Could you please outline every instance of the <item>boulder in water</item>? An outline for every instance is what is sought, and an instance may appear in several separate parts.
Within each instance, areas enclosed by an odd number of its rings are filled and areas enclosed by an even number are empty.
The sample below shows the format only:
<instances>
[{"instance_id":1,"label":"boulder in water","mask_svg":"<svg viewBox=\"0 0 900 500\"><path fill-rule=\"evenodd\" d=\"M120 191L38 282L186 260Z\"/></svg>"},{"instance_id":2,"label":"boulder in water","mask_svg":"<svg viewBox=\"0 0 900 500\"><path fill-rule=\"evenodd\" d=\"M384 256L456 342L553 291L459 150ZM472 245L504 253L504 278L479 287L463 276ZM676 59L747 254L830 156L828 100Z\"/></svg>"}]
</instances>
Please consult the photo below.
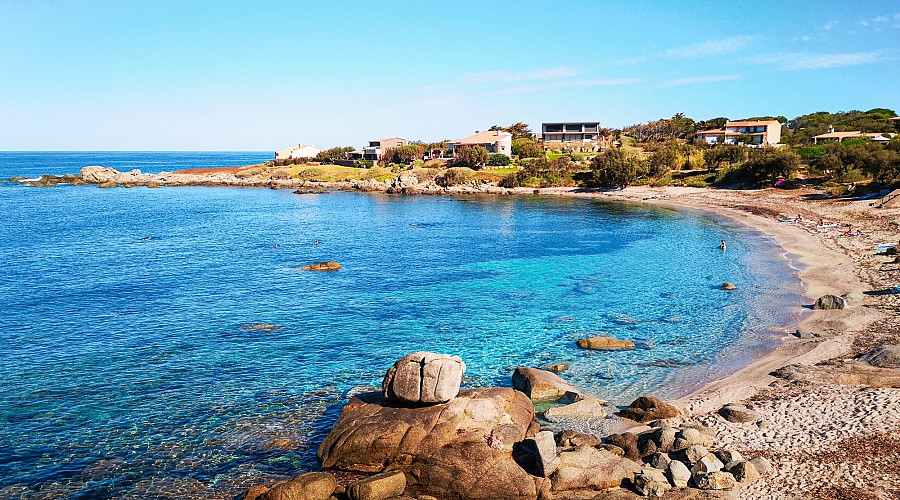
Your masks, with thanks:
<instances>
[{"instance_id":1,"label":"boulder in water","mask_svg":"<svg viewBox=\"0 0 900 500\"><path fill-rule=\"evenodd\" d=\"M347 487L347 495L350 500L384 500L402 495L406 487L406 478L404 473L400 471L395 470L374 475L359 481L354 482Z\"/></svg>"},{"instance_id":2,"label":"boulder in water","mask_svg":"<svg viewBox=\"0 0 900 500\"><path fill-rule=\"evenodd\" d=\"M323 472L310 472L302 474L291 480L277 485L257 497L258 500L329 500L337 487L337 483L335 479L331 474Z\"/></svg>"},{"instance_id":3,"label":"boulder in water","mask_svg":"<svg viewBox=\"0 0 900 500\"><path fill-rule=\"evenodd\" d=\"M592 350L612 350L631 349L635 348L634 342L630 340L620 339L603 336L596 336L578 340L576 343L580 348Z\"/></svg>"},{"instance_id":4,"label":"boulder in water","mask_svg":"<svg viewBox=\"0 0 900 500\"><path fill-rule=\"evenodd\" d=\"M322 262L310 264L302 267L301 270L308 271L337 271L341 269L341 265L335 261L325 261L327 262Z\"/></svg>"},{"instance_id":5,"label":"boulder in water","mask_svg":"<svg viewBox=\"0 0 900 500\"><path fill-rule=\"evenodd\" d=\"M735 290L737 287L733 284L729 282L724 282L722 285L722 289L725 290Z\"/></svg>"}]
</instances>

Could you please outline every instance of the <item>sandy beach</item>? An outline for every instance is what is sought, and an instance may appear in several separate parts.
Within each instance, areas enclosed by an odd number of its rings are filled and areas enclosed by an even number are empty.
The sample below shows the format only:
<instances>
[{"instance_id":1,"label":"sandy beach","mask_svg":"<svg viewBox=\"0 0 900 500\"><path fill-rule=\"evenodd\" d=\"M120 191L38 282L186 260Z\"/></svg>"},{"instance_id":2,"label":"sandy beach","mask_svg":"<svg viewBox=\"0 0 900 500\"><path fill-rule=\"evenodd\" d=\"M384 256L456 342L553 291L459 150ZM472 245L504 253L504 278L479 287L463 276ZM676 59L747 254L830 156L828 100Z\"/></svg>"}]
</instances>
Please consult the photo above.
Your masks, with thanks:
<instances>
[{"instance_id":1,"label":"sandy beach","mask_svg":"<svg viewBox=\"0 0 900 500\"><path fill-rule=\"evenodd\" d=\"M818 199L816 190L772 190L752 191L635 187L608 193L587 193L561 188L542 190L544 194L622 200L709 211L726 216L771 235L798 264L809 306L824 294L846 295L848 306L842 310L810 310L804 314L797 329L820 336L804 339L787 334L780 345L727 378L710 383L675 403L688 410L692 420L716 428L721 446L731 446L750 455L763 455L771 458L776 471L764 480L736 492L737 498L900 498L900 388L784 381L771 375L774 370L790 364L827 366L867 352L877 346L899 342L900 294L891 292L900 284L900 264L876 248L881 244L897 243L900 236L900 209L876 208L867 200ZM740 401L764 417L758 424L731 424L715 413L723 405ZM849 224L863 232L859 237L844 236ZM779 222L802 215L804 222ZM838 226L817 228L818 220Z\"/></svg>"}]
</instances>

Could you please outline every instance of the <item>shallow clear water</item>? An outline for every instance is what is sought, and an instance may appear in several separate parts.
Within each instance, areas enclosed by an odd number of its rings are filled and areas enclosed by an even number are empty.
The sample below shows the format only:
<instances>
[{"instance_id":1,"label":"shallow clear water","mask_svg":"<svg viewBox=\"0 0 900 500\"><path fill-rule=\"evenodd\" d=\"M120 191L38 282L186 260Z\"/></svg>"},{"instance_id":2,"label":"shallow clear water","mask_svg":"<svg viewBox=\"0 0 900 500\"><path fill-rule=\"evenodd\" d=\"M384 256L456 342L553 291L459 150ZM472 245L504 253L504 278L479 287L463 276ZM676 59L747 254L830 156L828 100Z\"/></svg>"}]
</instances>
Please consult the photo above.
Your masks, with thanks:
<instances>
[{"instance_id":1,"label":"shallow clear water","mask_svg":"<svg viewBox=\"0 0 900 500\"><path fill-rule=\"evenodd\" d=\"M348 390L378 384L392 361L411 351L428 350L461 355L468 365L465 386L509 385L512 366L565 361L572 365L564 376L589 392L621 404L644 392L673 396L748 361L753 352L771 345L774 329L790 323L799 306L799 282L771 240L716 216L647 206L539 197L408 197L347 193L296 196L287 190L196 187L115 189L63 186L40 189L0 183L0 311L0 475L0 496L27 490L45 496L100 497L179 491L186 495L228 495L255 481L315 467L314 449L334 419ZM638 350L606 353L579 350L573 341L599 331L638 342ZM338 273L300 272L302 264L334 258L344 266ZM21 165L0 154L0 177L41 174L22 171ZM100 153L75 167L53 173L75 172L85 164L107 164ZM279 325L276 331L242 330L250 322ZM161 171L185 168L164 156ZM736 292L721 291L723 280L738 284ZM721 238L730 242L727 253L715 248Z\"/></svg>"}]
</instances>

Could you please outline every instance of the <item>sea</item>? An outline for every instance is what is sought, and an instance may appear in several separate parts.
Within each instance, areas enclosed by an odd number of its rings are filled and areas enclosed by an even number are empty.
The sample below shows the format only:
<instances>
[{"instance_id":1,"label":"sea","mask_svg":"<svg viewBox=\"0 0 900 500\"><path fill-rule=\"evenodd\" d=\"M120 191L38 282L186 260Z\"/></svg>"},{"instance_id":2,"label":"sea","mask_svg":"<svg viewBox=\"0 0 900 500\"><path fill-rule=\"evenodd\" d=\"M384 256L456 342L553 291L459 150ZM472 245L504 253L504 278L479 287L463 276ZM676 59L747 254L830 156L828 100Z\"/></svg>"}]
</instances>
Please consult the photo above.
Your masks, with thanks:
<instances>
[{"instance_id":1,"label":"sea","mask_svg":"<svg viewBox=\"0 0 900 500\"><path fill-rule=\"evenodd\" d=\"M715 214L640 204L541 196L405 196L365 193L294 194L291 190L215 187L100 189L94 186L25 187L19 182L0 183L0 410L0 498L232 498L248 486L317 469L315 450L351 394L378 389L385 371L404 354L422 350L460 355L467 365L463 387L509 386L514 367L568 363L562 376L591 394L622 406L643 393L675 398L741 367L776 344L801 311L802 287L790 256L766 235ZM272 158L269 152L0 152L0 178L75 173L88 164L153 172L253 164ZM637 349L603 353L579 349L574 341L594 334L634 340ZM329 273L300 271L308 263L339 260L342 270ZM721 290L726 280L738 286L734 291Z\"/></svg>"}]
</instances>

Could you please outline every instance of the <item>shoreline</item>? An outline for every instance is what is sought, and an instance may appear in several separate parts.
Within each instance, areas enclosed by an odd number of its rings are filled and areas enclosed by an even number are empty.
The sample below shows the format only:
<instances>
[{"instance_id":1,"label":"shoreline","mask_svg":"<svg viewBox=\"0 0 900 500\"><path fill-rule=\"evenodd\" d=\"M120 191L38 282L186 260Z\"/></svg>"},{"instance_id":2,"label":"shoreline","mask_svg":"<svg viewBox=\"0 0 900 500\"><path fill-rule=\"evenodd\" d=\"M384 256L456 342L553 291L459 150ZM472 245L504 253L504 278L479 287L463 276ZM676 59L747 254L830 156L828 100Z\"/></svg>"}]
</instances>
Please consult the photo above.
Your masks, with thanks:
<instances>
[{"instance_id":1,"label":"shoreline","mask_svg":"<svg viewBox=\"0 0 900 500\"><path fill-rule=\"evenodd\" d=\"M842 493L865 496L900 491L900 472L885 475L880 461L900 464L900 387L879 385L877 381L835 381L836 377L822 377L823 373L845 366L843 361L882 345L900 343L900 265L900 261L878 249L888 243L897 245L900 232L900 208L874 208L870 200L823 199L816 190L730 190L672 187L662 188L630 187L620 191L587 190L579 188L507 189L480 182L446 188L399 176L391 181L364 181L324 183L262 179L255 181L213 174L192 179L178 178L160 185L150 182L127 183L120 178L103 178L111 169L92 167L99 176L57 178L53 185L75 178L78 184L94 184L105 187L200 185L266 188L299 188L296 194L323 193L332 190L457 196L478 195L538 195L640 203L680 210L698 211L724 217L772 239L799 278L805 303L795 326L804 335L786 335L772 349L746 352L755 357L732 373L722 376L720 372L686 395L671 402L686 410L686 421L715 428L721 445L730 446L750 456L764 455L775 463L775 471L764 480L735 491L738 498L843 498ZM734 403L745 404L762 416L750 425L727 422L716 413L722 406ZM810 305L826 293L846 297L846 309L813 311ZM790 364L812 369L816 377L809 379L777 378L771 373ZM882 449L847 452L870 440ZM864 230L863 237L843 237L847 226ZM797 214L808 222L780 222ZM814 225L816 220L825 220L825 228ZM113 172L131 178L138 174Z\"/></svg>"},{"instance_id":2,"label":"shoreline","mask_svg":"<svg viewBox=\"0 0 900 500\"><path fill-rule=\"evenodd\" d=\"M541 194L592 199L636 202L685 210L693 210L722 216L771 237L784 252L783 258L795 269L806 299L810 305L820 296L827 294L861 293L866 287L855 275L855 265L846 254L823 246L814 240L810 234L794 224L785 224L721 204L712 205L687 199L658 197L669 196L667 188L627 188L622 192L579 193L572 190L560 192L551 187L550 193L543 189ZM693 413L708 413L730 402L748 399L767 387L776 379L769 374L782 366L795 363L812 364L841 356L849 351L847 334L857 334L878 319L867 315L864 320L854 319L865 305L839 311L827 311L827 318L805 310L797 322L784 326L791 329L818 331L823 329L844 330L846 334L816 342L809 342L787 334L783 342L764 352L731 375L705 383L685 396L677 399L673 402ZM649 197L643 196L650 189L657 195ZM793 267L794 262L800 263L802 268ZM706 190L697 187L699 194Z\"/></svg>"}]
</instances>

